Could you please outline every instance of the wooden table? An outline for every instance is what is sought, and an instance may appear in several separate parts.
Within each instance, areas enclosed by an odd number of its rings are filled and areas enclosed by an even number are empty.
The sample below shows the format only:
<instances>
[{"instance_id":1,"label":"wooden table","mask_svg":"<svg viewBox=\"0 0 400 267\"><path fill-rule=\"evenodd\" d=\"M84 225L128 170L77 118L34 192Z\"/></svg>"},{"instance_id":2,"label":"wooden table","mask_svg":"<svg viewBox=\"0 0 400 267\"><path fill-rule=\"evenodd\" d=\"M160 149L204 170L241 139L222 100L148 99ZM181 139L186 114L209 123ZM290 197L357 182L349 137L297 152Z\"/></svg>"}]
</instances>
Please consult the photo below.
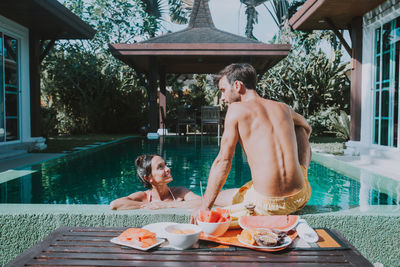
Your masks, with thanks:
<instances>
[{"instance_id":1,"label":"wooden table","mask_svg":"<svg viewBox=\"0 0 400 267\"><path fill-rule=\"evenodd\" d=\"M181 251L173 250L153 249L146 252L124 247L110 243L110 239L119 235L125 228L96 228L62 227L53 232L40 242L20 255L6 266L135 266L253 266L318 266L322 265L333 266L373 266L337 231L331 230L342 243L346 245L347 249L337 250L298 250L289 248L280 252L261 252L242 248L230 247L223 249L193 249Z\"/></svg>"}]
</instances>

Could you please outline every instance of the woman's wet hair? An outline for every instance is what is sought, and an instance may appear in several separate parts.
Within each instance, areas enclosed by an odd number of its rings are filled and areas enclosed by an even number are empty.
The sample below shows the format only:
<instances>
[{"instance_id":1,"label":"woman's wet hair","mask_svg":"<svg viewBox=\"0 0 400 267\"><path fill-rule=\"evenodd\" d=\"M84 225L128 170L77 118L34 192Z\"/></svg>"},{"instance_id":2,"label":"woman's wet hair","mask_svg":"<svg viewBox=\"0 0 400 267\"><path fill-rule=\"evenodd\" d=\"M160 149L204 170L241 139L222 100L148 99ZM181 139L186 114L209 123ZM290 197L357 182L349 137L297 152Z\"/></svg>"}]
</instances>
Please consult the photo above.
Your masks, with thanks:
<instances>
[{"instance_id":1,"label":"woman's wet hair","mask_svg":"<svg viewBox=\"0 0 400 267\"><path fill-rule=\"evenodd\" d=\"M222 70L221 70L216 78L218 79L217 83L222 77L226 76L226 77L228 81L231 85L236 81L240 81L244 84L247 89L256 89L257 83L257 73L253 66L247 63L234 63L227 66Z\"/></svg>"},{"instance_id":2,"label":"woman's wet hair","mask_svg":"<svg viewBox=\"0 0 400 267\"><path fill-rule=\"evenodd\" d=\"M151 164L151 160L152 160L154 156L159 156L155 154L152 155L142 155L136 158L135 163L136 167L137 175L139 179L142 183L145 188L152 188L151 184L145 178L150 176L152 171Z\"/></svg>"}]
</instances>

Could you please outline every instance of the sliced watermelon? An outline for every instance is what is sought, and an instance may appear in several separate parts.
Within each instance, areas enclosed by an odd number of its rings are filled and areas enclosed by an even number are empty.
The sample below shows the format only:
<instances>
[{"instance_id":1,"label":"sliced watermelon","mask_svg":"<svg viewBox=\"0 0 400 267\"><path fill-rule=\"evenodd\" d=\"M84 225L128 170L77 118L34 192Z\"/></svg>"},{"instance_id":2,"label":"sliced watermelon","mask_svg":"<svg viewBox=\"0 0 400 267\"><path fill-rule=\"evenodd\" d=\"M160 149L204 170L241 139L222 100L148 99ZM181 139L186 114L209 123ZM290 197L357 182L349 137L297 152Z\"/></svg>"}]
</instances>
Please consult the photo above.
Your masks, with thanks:
<instances>
[{"instance_id":1,"label":"sliced watermelon","mask_svg":"<svg viewBox=\"0 0 400 267\"><path fill-rule=\"evenodd\" d=\"M221 216L219 220L218 219L218 223L225 222L228 220L228 219L222 216Z\"/></svg>"},{"instance_id":2,"label":"sliced watermelon","mask_svg":"<svg viewBox=\"0 0 400 267\"><path fill-rule=\"evenodd\" d=\"M244 229L255 229L262 228L275 229L285 231L289 230L296 226L299 218L299 216L295 215L273 215L271 216L244 216L240 217L239 221L239 225Z\"/></svg>"},{"instance_id":3,"label":"sliced watermelon","mask_svg":"<svg viewBox=\"0 0 400 267\"><path fill-rule=\"evenodd\" d=\"M229 220L230 216L230 214L229 210L226 209L216 208L215 211L220 213L222 217L223 217L227 220L225 221Z\"/></svg>"},{"instance_id":4,"label":"sliced watermelon","mask_svg":"<svg viewBox=\"0 0 400 267\"><path fill-rule=\"evenodd\" d=\"M220 218L222 217L220 213L216 211L212 211L214 210L210 211L210 214L207 222L214 223L219 222Z\"/></svg>"},{"instance_id":5,"label":"sliced watermelon","mask_svg":"<svg viewBox=\"0 0 400 267\"><path fill-rule=\"evenodd\" d=\"M212 211L204 210L200 210L199 216L199 220L203 222L215 223L224 222L228 221L230 218L230 214L228 210L218 208L215 210L210 210Z\"/></svg>"}]
</instances>

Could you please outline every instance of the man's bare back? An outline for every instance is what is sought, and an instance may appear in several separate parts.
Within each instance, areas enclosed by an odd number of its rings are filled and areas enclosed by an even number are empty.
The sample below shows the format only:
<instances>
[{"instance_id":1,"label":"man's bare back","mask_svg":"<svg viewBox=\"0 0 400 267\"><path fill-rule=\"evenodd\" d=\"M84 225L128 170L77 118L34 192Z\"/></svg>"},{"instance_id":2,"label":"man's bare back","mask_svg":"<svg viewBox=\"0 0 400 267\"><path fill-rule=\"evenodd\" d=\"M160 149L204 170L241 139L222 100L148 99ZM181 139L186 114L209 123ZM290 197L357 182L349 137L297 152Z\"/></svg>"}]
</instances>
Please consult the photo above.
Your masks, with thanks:
<instances>
[{"instance_id":1,"label":"man's bare back","mask_svg":"<svg viewBox=\"0 0 400 267\"><path fill-rule=\"evenodd\" d=\"M306 169L310 163L311 153L308 141L311 129L304 117L296 113L285 104L261 98L254 89L256 85L256 71L250 64L231 64L221 71L218 86L221 93L221 99L230 105L225 118L224 131L221 141L220 151L211 168L206 191L203 198L201 209L211 209L214 203L225 206L248 201L253 203L262 214L289 214L303 207L307 202L311 194L311 189L306 176ZM246 154L251 171L252 181L238 190L234 189L225 190L220 193L229 173L235 148L238 140ZM191 215L194 222L197 210ZM304 170L300 165L304 165Z\"/></svg>"},{"instance_id":2,"label":"man's bare back","mask_svg":"<svg viewBox=\"0 0 400 267\"><path fill-rule=\"evenodd\" d=\"M298 192L304 185L304 179L298 158L296 137L294 127L292 115L288 106L282 103L264 99L260 97L256 98L247 102L239 102L231 104L228 112L234 113L233 116L237 118L238 124L238 130L242 147L246 154L249 165L251 170L253 183L256 191L266 196L286 196Z\"/></svg>"}]
</instances>

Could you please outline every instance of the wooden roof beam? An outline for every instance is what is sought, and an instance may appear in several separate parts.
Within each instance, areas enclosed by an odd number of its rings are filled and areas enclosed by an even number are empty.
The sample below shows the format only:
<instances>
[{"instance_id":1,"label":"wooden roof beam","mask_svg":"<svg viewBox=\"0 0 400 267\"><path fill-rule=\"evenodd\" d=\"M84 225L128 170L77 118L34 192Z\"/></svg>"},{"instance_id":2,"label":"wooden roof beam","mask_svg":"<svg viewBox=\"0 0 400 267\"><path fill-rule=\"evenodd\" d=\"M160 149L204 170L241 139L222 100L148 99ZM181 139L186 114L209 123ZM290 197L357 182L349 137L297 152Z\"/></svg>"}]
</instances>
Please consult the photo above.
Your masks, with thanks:
<instances>
[{"instance_id":1,"label":"wooden roof beam","mask_svg":"<svg viewBox=\"0 0 400 267\"><path fill-rule=\"evenodd\" d=\"M39 60L40 64L52 48L53 47L55 43L55 39L54 39L50 41L46 46L42 53L40 55ZM43 45L39 46L42 47L42 46ZM41 43L42 45L42 42Z\"/></svg>"},{"instance_id":2,"label":"wooden roof beam","mask_svg":"<svg viewBox=\"0 0 400 267\"><path fill-rule=\"evenodd\" d=\"M336 26L330 18L325 18L325 20L329 26L332 31L333 31L340 41L341 43L344 47L350 56L351 58L352 56L352 49L345 39L344 39L343 35Z\"/></svg>"}]
</instances>

